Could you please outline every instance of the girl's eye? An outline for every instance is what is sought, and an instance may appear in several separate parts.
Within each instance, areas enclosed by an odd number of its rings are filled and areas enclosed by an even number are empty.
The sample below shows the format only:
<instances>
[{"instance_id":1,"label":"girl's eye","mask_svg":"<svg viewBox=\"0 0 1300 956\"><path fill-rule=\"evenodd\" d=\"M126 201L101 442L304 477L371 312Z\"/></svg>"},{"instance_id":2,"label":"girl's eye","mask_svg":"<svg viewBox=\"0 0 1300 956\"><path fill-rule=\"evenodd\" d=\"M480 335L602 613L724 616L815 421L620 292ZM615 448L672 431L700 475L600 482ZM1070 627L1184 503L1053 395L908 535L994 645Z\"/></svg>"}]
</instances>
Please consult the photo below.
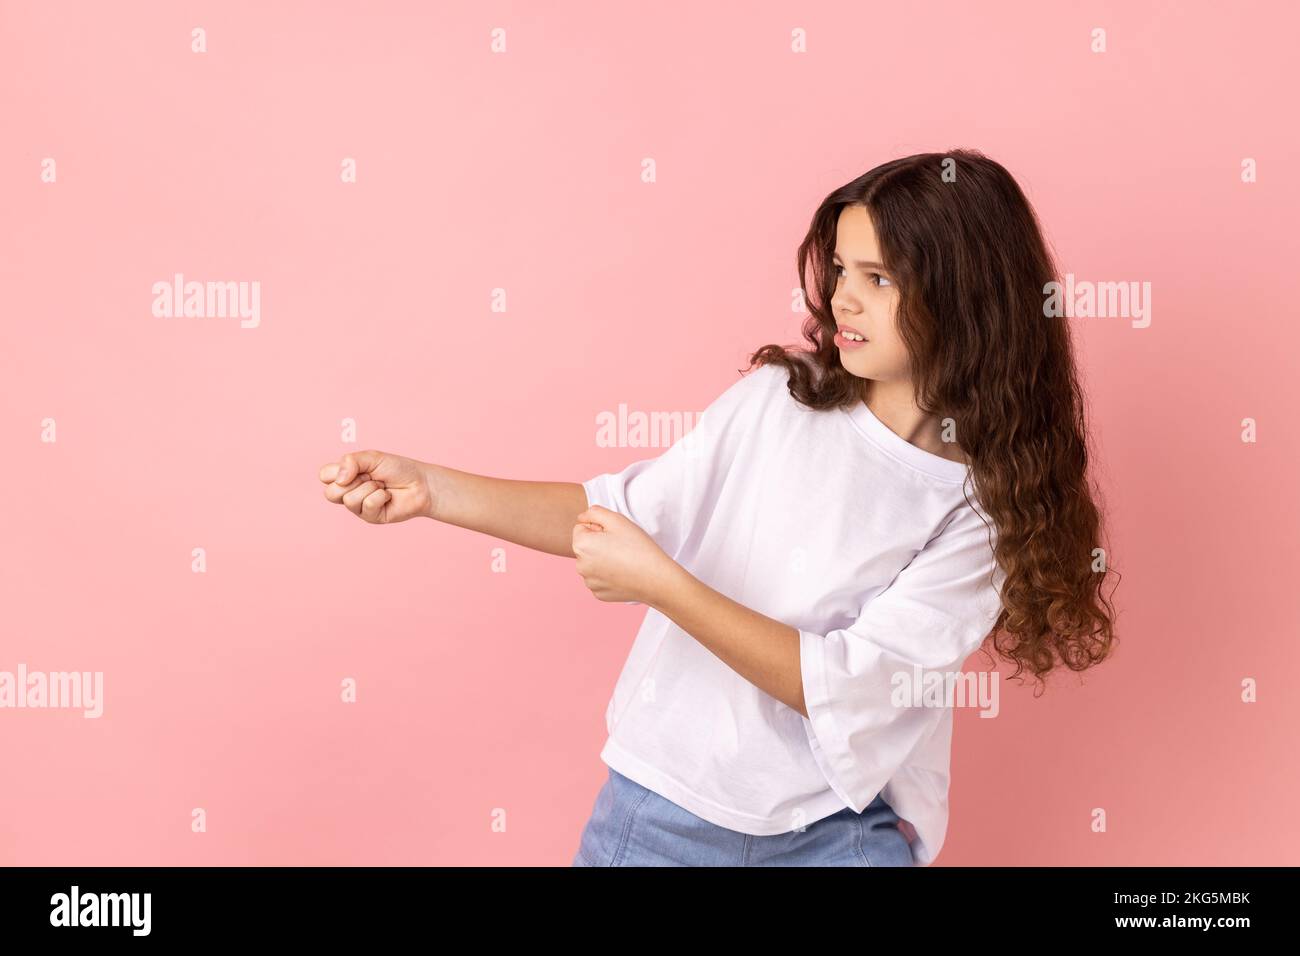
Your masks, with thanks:
<instances>
[{"instance_id":1,"label":"girl's eye","mask_svg":"<svg viewBox=\"0 0 1300 956\"><path fill-rule=\"evenodd\" d=\"M868 274L870 282L880 288L889 287L893 284L889 279L878 273L872 272ZM833 262L832 265L837 274L837 278L844 278L845 271L844 267L838 263Z\"/></svg>"}]
</instances>

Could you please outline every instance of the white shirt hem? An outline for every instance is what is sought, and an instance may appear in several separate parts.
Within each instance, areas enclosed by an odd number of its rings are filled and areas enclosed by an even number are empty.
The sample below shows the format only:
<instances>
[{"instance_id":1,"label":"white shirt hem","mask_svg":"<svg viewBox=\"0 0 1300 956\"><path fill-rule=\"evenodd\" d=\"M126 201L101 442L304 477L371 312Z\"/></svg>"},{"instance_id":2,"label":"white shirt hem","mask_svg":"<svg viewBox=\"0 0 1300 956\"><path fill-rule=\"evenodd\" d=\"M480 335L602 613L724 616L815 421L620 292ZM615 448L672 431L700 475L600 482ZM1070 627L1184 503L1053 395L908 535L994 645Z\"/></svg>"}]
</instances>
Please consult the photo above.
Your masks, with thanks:
<instances>
[{"instance_id":1,"label":"white shirt hem","mask_svg":"<svg viewBox=\"0 0 1300 956\"><path fill-rule=\"evenodd\" d=\"M790 823L741 813L721 806L694 792L622 748L610 736L600 754L602 761L611 768L708 822L737 832L759 836L776 835L793 831L796 827ZM830 789L805 801L800 807L804 812L801 825L806 826L846 808L844 802Z\"/></svg>"}]
</instances>

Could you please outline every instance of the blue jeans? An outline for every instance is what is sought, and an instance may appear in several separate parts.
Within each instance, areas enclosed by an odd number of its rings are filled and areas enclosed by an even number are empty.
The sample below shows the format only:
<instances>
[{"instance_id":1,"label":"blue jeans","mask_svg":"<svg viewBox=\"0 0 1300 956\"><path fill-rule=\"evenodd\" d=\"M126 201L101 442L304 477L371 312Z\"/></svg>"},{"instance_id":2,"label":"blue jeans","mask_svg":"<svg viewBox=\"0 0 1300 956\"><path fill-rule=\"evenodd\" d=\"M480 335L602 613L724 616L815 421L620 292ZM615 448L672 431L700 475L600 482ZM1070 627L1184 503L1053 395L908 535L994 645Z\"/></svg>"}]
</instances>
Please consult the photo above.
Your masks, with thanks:
<instances>
[{"instance_id":1,"label":"blue jeans","mask_svg":"<svg viewBox=\"0 0 1300 956\"><path fill-rule=\"evenodd\" d=\"M596 797L591 817L584 828L572 866L913 866L909 842L897 826L899 818L880 795L860 814L849 807L795 831L767 836L750 835L710 823L610 768L609 776Z\"/></svg>"}]
</instances>

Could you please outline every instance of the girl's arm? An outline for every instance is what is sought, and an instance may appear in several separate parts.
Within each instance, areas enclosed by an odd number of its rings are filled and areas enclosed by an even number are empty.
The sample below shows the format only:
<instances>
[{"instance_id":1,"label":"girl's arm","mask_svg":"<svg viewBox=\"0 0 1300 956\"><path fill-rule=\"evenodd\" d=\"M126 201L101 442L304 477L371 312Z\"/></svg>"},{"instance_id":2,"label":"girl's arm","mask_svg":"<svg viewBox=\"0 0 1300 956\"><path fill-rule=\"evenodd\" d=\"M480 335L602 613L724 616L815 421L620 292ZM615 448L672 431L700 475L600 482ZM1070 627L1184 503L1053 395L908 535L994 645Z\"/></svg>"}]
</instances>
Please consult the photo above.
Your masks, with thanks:
<instances>
[{"instance_id":1,"label":"girl's arm","mask_svg":"<svg viewBox=\"0 0 1300 956\"><path fill-rule=\"evenodd\" d=\"M577 516L589 506L585 491L580 483L515 480L477 475L435 464L422 463L432 492L432 504L427 517L551 554L573 558L572 539Z\"/></svg>"},{"instance_id":2,"label":"girl's arm","mask_svg":"<svg viewBox=\"0 0 1300 956\"><path fill-rule=\"evenodd\" d=\"M374 450L347 453L337 462L324 465L317 476L325 483L325 498L343 505L368 523L389 524L417 517L431 518L557 556L574 557L572 538L578 514L588 507L585 489L579 483L512 480L483 476Z\"/></svg>"},{"instance_id":3,"label":"girl's arm","mask_svg":"<svg viewBox=\"0 0 1300 956\"><path fill-rule=\"evenodd\" d=\"M676 563L676 572L669 577L667 584L652 595L649 603L743 678L807 718L800 655L800 635L797 629L742 605L706 585Z\"/></svg>"},{"instance_id":4,"label":"girl's arm","mask_svg":"<svg viewBox=\"0 0 1300 956\"><path fill-rule=\"evenodd\" d=\"M808 714L804 698L798 630L739 603L703 583L671 557L640 527L619 513L597 505L580 512L573 533L577 559L576 569L595 596L604 601L640 601L661 613L745 679L807 718Z\"/></svg>"}]
</instances>

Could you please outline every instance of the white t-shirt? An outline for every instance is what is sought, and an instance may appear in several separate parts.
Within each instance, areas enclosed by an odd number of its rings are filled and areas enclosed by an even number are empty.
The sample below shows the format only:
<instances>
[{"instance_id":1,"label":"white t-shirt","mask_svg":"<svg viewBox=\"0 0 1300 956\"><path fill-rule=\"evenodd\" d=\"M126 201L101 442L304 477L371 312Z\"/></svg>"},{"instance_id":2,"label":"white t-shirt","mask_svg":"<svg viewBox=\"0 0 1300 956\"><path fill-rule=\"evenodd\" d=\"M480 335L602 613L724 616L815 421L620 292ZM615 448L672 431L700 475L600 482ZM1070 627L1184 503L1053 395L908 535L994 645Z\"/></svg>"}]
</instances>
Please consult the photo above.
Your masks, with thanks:
<instances>
[{"instance_id":1,"label":"white t-shirt","mask_svg":"<svg viewBox=\"0 0 1300 956\"><path fill-rule=\"evenodd\" d=\"M796 830L849 806L859 813L881 792L897 814L914 826L913 862L927 866L938 854L947 830L952 708L900 705L890 702L896 686L932 669L956 673L998 620L1003 573L993 558L993 523L963 487L968 467L922 450L887 428L862 401L850 409L812 410L793 400L784 368L764 365L744 375L707 408L694 428L661 455L582 482L589 501L631 518L694 577L737 602L799 630L801 674L809 719L746 680L662 614L649 607L606 709L607 740L600 756L608 766L708 821L746 834L769 835Z\"/></svg>"}]
</instances>

